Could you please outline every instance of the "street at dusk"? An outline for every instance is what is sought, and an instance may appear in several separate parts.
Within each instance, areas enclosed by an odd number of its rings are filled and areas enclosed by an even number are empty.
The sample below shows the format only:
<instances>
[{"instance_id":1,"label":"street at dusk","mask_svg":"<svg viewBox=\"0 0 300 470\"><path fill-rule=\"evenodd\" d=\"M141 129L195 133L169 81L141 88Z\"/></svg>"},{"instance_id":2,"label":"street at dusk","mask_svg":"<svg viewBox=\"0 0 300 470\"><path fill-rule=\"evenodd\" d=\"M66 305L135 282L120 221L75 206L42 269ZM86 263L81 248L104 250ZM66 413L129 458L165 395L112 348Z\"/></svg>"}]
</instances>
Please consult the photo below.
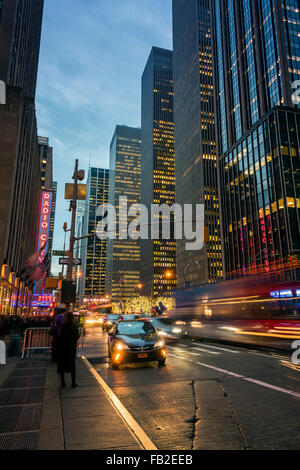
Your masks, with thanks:
<instances>
[{"instance_id":1,"label":"street at dusk","mask_svg":"<svg viewBox=\"0 0 300 470\"><path fill-rule=\"evenodd\" d=\"M226 345L213 342L183 341L168 347L167 367L159 369L156 364L122 366L121 370L113 371L109 366L107 356L107 338L100 328L90 328L84 340L84 354L156 445L158 449L199 450L284 449L297 449L300 444L298 414L300 392L299 367L293 366L288 356L274 351L270 352Z\"/></svg>"},{"instance_id":2,"label":"street at dusk","mask_svg":"<svg viewBox=\"0 0 300 470\"><path fill-rule=\"evenodd\" d=\"M237 458L269 459L279 451L300 451L300 0L0 0L0 455L14 459L24 451L34 451L36 456L70 456L69 451L93 451L101 467L122 466L133 468L172 465L199 467L205 458Z\"/></svg>"}]
</instances>

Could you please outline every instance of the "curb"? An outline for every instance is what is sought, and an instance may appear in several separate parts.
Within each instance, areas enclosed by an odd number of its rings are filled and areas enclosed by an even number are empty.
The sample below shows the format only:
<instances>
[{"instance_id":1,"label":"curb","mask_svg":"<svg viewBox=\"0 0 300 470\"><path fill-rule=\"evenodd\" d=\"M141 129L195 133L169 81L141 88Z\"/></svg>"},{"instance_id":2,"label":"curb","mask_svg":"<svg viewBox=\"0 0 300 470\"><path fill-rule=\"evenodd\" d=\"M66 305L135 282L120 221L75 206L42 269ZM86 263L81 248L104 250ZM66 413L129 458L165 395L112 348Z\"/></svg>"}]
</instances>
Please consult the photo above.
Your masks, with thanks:
<instances>
[{"instance_id":1,"label":"curb","mask_svg":"<svg viewBox=\"0 0 300 470\"><path fill-rule=\"evenodd\" d=\"M88 360L88 359L83 356L82 355L81 359L90 372L94 377L112 404L115 409L121 417L131 432L138 441L141 446L144 450L149 450L153 451L158 450L154 443L151 440L137 422L132 416L100 375L94 368Z\"/></svg>"}]
</instances>

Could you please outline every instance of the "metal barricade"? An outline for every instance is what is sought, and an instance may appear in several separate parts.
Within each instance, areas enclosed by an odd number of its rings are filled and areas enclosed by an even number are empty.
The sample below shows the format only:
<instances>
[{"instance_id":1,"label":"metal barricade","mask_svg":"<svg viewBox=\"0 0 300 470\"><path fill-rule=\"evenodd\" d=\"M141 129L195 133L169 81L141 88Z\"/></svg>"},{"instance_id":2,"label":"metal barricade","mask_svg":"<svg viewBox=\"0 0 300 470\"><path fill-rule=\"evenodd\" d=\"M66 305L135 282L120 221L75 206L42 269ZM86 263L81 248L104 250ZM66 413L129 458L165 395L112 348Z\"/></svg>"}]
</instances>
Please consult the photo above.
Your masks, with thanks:
<instances>
[{"instance_id":1,"label":"metal barricade","mask_svg":"<svg viewBox=\"0 0 300 470\"><path fill-rule=\"evenodd\" d=\"M32 351L39 350L52 350L52 338L49 333L50 327L37 327L35 328L30 328L25 331L22 352L22 359L24 359L25 355L28 359L30 356Z\"/></svg>"}]
</instances>

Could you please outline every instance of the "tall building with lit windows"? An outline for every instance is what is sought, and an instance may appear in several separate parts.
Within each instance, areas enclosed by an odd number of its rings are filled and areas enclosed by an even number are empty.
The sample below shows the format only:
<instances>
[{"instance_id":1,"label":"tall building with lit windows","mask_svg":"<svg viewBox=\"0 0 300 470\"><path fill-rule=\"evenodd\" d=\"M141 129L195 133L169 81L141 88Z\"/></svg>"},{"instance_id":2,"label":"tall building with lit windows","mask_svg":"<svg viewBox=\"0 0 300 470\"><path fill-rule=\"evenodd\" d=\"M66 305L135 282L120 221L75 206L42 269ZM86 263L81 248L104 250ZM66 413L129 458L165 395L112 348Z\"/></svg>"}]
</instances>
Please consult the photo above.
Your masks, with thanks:
<instances>
[{"instance_id":1,"label":"tall building with lit windows","mask_svg":"<svg viewBox=\"0 0 300 470\"><path fill-rule=\"evenodd\" d=\"M140 203L141 169L141 129L117 125L111 142L110 151L110 172L109 195L109 203L115 208L117 217L116 230L116 239L107 239L106 289L106 293L110 294L113 301L122 302L122 308L126 308L126 298L135 297L137 293L137 287L140 281L140 240L132 240L123 230L119 235L119 216L125 215L125 212L131 205ZM127 197L127 208L124 203L120 208L119 201L119 197ZM128 223L132 222L133 217L128 216Z\"/></svg>"},{"instance_id":2,"label":"tall building with lit windows","mask_svg":"<svg viewBox=\"0 0 300 470\"><path fill-rule=\"evenodd\" d=\"M210 0L173 0L173 63L174 97L175 153L176 188L176 203L183 204L204 204L204 222L206 229L205 243L202 249L198 251L186 251L184 241L177 241L177 287L191 286L203 283L211 283L220 281L223 277L218 185L216 137L215 129L213 64L211 34L211 17Z\"/></svg>"},{"instance_id":3,"label":"tall building with lit windows","mask_svg":"<svg viewBox=\"0 0 300 470\"><path fill-rule=\"evenodd\" d=\"M44 0L0 0L0 80L6 84L6 104L0 104L0 162L1 166L0 177L1 206L0 215L0 263L7 266L11 273L11 279L15 278L15 284L24 287L24 281L27 288L32 288L32 284L24 274L24 266L28 257L35 253L38 236L41 194L41 179L36 117L35 110L35 94L37 79ZM8 283L9 289L14 289L13 283Z\"/></svg>"},{"instance_id":4,"label":"tall building with lit windows","mask_svg":"<svg viewBox=\"0 0 300 470\"><path fill-rule=\"evenodd\" d=\"M211 0L213 32L216 98L215 105L217 119L216 124L220 167L221 213L224 247L224 259L226 279L259 273L279 272L292 265L291 260L300 253L300 157L299 150L300 114L300 99L296 99L295 89L300 78L300 0ZM295 268L285 270L287 276L293 278L298 275Z\"/></svg>"},{"instance_id":5,"label":"tall building with lit windows","mask_svg":"<svg viewBox=\"0 0 300 470\"><path fill-rule=\"evenodd\" d=\"M82 263L81 270L82 275L79 280L79 293L81 298L93 296L104 296L105 292L105 287L107 240L101 240L96 236L94 237L86 238L80 241L80 247L75 245L75 256L80 255ZM77 220L77 229L79 236L84 236L96 233L97 225L100 220L96 212L98 206L108 202L109 176L109 170L100 168L89 167L87 183L87 195L85 203L79 203L79 209L81 216L81 220Z\"/></svg>"},{"instance_id":6,"label":"tall building with lit windows","mask_svg":"<svg viewBox=\"0 0 300 470\"><path fill-rule=\"evenodd\" d=\"M153 47L142 77L142 148L141 181L141 201L148 209L149 217L151 212L151 204L167 204L170 208L175 202L175 167L174 144L173 94L172 51ZM151 226L148 231L149 240L141 240L141 280L145 294L156 297L176 287L176 243L174 239L174 231L170 230L170 238L165 240L160 236L154 240L151 236Z\"/></svg>"}]
</instances>

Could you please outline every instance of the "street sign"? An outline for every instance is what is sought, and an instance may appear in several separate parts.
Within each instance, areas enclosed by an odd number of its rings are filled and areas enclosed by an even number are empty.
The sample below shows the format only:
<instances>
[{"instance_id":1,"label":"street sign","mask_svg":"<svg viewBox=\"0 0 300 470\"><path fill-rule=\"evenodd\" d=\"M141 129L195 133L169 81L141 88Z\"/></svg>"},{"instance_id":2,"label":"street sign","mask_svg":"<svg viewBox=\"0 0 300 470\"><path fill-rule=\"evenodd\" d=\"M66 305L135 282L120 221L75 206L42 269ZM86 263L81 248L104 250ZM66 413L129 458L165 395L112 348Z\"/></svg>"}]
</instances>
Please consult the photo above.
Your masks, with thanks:
<instances>
[{"instance_id":1,"label":"street sign","mask_svg":"<svg viewBox=\"0 0 300 470\"><path fill-rule=\"evenodd\" d=\"M59 264L62 265L68 265L68 263L69 259L67 258L59 258ZM82 262L81 263L81 259L77 258L74 258L73 261L73 265L76 266L81 266Z\"/></svg>"},{"instance_id":2,"label":"street sign","mask_svg":"<svg viewBox=\"0 0 300 470\"><path fill-rule=\"evenodd\" d=\"M66 183L65 186L65 199L69 200L73 199L74 195L74 184L70 183ZM86 200L86 185L84 184L78 184L78 191L77 200Z\"/></svg>"},{"instance_id":3,"label":"street sign","mask_svg":"<svg viewBox=\"0 0 300 470\"><path fill-rule=\"evenodd\" d=\"M65 256L65 252L64 251L54 250L52 252L52 256L64 257Z\"/></svg>"}]
</instances>

